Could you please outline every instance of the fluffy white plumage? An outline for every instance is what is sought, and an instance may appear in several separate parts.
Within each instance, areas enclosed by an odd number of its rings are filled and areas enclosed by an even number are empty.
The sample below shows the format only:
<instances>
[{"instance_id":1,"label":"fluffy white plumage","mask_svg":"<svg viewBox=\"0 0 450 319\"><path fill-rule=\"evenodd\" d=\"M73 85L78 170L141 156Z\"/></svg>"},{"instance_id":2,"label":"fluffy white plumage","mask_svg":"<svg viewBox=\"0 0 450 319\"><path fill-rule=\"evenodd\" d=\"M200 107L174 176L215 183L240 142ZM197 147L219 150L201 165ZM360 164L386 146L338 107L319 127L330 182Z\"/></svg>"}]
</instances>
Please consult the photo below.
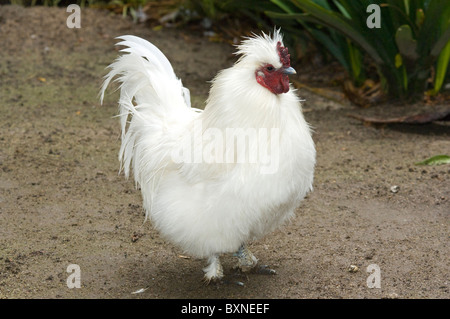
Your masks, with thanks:
<instances>
[{"instance_id":1,"label":"fluffy white plumage","mask_svg":"<svg viewBox=\"0 0 450 319\"><path fill-rule=\"evenodd\" d=\"M125 46L124 53L112 64L101 91L101 100L110 81L114 78L121 83L119 104L122 133L122 143L119 154L121 166L127 177L133 172L136 183L141 187L144 208L153 225L169 240L193 256L208 258L210 264L205 270L205 280L223 277L218 256L223 253L240 251L240 264L255 265L257 260L244 246L247 242L271 232L295 214L293 213L312 186L315 161L315 150L309 127L302 114L300 101L293 88L286 93L276 94L256 81L255 75L262 66L269 65L280 71L283 67L276 43L283 43L281 33L276 30L272 36L265 35L246 38L238 48L237 53L240 57L233 67L220 71L213 81L204 111L190 107L189 92L176 76L170 63L159 49L145 40L134 36L122 36L119 45ZM248 134L247 155L258 150L259 143L268 142L270 159L279 160L274 170L268 173L260 173L268 164L259 158L255 161L236 162L236 153L233 161L218 163L229 155L230 149L225 147L212 148L215 161L209 163L203 159L199 162L174 160L174 155L194 151L198 145L204 150L211 146L211 137L225 136L230 128L243 130L248 133L253 130L270 132L261 139L251 139ZM196 131L205 134L209 128L214 134L200 140L195 138ZM231 151L238 151L235 146Z\"/></svg>"}]
</instances>

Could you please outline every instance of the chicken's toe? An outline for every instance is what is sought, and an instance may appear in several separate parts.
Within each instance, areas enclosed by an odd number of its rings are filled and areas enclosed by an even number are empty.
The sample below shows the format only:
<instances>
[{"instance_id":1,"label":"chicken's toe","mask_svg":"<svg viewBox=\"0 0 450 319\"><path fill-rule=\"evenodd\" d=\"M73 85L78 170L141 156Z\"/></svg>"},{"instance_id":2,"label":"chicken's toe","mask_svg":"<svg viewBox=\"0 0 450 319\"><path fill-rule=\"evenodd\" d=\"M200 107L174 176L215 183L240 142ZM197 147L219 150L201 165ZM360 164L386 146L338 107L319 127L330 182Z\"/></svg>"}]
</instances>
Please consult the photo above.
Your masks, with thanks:
<instances>
[{"instance_id":1,"label":"chicken's toe","mask_svg":"<svg viewBox=\"0 0 450 319\"><path fill-rule=\"evenodd\" d=\"M266 265L257 265L257 266L253 268L253 271L258 274L269 275L275 275L276 273L276 271L268 267L270 266Z\"/></svg>"},{"instance_id":2,"label":"chicken's toe","mask_svg":"<svg viewBox=\"0 0 450 319\"><path fill-rule=\"evenodd\" d=\"M242 245L238 251L234 254L238 259L237 265L234 267L242 272L250 272L258 274L271 275L276 274L276 271L270 268L266 265L262 265L258 264L258 260L245 245Z\"/></svg>"}]
</instances>

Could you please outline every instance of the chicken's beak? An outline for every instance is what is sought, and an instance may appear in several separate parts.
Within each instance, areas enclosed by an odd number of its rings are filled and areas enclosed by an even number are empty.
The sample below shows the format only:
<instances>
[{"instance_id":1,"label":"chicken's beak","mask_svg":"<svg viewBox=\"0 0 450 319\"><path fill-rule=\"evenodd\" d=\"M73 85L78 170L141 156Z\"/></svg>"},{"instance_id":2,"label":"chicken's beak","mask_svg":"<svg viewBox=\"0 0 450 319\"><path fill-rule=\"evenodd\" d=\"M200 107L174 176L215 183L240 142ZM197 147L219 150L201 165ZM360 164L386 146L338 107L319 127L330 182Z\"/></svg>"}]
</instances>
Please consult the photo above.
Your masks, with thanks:
<instances>
[{"instance_id":1,"label":"chicken's beak","mask_svg":"<svg viewBox=\"0 0 450 319\"><path fill-rule=\"evenodd\" d=\"M290 67L286 68L283 68L282 73L285 74L290 75L297 74L294 68Z\"/></svg>"}]
</instances>

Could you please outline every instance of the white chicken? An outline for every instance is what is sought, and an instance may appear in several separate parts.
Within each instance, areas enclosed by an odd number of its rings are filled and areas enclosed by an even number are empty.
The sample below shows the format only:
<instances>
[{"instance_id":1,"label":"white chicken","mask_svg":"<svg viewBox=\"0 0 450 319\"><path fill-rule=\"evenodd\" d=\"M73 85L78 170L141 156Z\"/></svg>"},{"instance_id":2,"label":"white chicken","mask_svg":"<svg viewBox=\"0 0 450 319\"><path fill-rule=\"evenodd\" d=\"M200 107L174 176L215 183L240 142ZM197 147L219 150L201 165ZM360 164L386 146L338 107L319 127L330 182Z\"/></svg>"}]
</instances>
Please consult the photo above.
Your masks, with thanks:
<instances>
[{"instance_id":1,"label":"white chicken","mask_svg":"<svg viewBox=\"0 0 450 319\"><path fill-rule=\"evenodd\" d=\"M101 92L101 101L108 85L114 77L120 84L119 114L122 132L119 159L126 178L133 172L135 182L141 189L146 216L164 237L192 256L208 259L208 266L203 269L206 282L223 278L223 270L219 258L221 254L236 252L239 268L246 271L255 267L258 261L245 244L274 230L294 215L294 211L312 187L316 155L310 129L302 114L300 99L290 85L288 75L297 73L290 65L290 57L279 30L275 30L273 35L252 36L243 40L236 54L241 56L231 68L220 71L213 81L204 111L191 107L189 91L176 76L169 61L157 47L145 40L134 36L119 37L125 53L110 65Z\"/></svg>"}]
</instances>

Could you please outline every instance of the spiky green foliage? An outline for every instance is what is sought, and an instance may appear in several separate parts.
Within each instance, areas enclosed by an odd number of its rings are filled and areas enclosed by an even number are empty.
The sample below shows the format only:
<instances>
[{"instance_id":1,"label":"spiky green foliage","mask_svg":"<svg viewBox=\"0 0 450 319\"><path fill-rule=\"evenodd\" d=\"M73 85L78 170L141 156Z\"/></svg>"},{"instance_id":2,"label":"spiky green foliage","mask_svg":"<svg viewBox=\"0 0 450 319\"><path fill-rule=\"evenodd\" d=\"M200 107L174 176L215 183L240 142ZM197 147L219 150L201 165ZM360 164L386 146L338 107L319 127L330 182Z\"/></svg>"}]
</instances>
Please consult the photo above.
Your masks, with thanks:
<instances>
[{"instance_id":1,"label":"spiky green foliage","mask_svg":"<svg viewBox=\"0 0 450 319\"><path fill-rule=\"evenodd\" d=\"M377 64L378 72L386 90L391 96L402 99L416 99L423 95L427 88L427 82L432 74L432 69L436 68L433 92L437 93L442 86L447 70L450 51L449 45L450 37L450 0L387 0L383 1L365 0L355 1L347 0L271 0L284 12L265 12L270 16L278 19L283 18L289 21L296 21L299 27L303 27L309 30L323 46L327 48L347 70L356 84L360 83L364 78L364 66L361 59L362 53L367 54ZM380 8L381 28L368 28L367 19L370 14L366 11L370 4L377 4Z\"/></svg>"}]
</instances>

